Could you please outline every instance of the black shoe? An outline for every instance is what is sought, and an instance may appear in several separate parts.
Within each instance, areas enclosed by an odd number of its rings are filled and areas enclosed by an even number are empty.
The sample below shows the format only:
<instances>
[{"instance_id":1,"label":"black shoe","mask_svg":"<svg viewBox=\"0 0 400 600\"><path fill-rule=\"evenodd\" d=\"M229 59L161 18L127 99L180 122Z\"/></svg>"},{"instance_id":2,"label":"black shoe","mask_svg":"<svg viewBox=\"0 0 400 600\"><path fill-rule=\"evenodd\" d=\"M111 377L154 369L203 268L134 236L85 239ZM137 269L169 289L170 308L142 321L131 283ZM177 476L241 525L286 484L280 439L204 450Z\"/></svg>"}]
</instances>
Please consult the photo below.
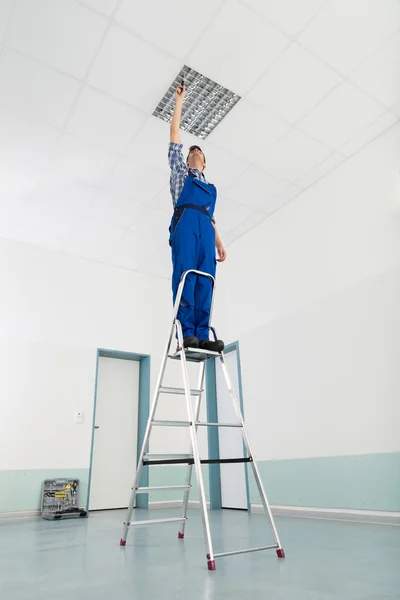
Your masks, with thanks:
<instances>
[{"instance_id":1,"label":"black shoe","mask_svg":"<svg viewBox=\"0 0 400 600\"><path fill-rule=\"evenodd\" d=\"M183 342L184 348L198 348L199 346L199 340L197 337L193 336L188 336L190 337L185 337L183 338Z\"/></svg>"},{"instance_id":2,"label":"black shoe","mask_svg":"<svg viewBox=\"0 0 400 600\"><path fill-rule=\"evenodd\" d=\"M203 340L199 342L199 348L201 349L210 351L215 352L222 352L224 349L224 342L221 340L213 341L207 340Z\"/></svg>"}]
</instances>

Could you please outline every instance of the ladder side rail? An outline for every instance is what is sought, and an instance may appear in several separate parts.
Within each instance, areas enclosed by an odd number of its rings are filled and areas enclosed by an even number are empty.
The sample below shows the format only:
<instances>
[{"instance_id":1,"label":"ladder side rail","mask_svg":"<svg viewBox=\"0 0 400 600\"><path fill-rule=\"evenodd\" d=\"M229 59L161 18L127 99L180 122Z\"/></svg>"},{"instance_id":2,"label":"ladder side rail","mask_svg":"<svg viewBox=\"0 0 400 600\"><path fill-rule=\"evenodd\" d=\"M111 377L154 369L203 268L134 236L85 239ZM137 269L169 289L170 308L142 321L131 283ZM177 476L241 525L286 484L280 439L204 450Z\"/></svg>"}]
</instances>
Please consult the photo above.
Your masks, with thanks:
<instances>
[{"instance_id":1,"label":"ladder side rail","mask_svg":"<svg viewBox=\"0 0 400 600\"><path fill-rule=\"evenodd\" d=\"M131 521L132 515L136 500L137 488L139 486L143 465L143 458L147 450L153 421L157 406L159 397L159 389L164 376L170 347L173 334L175 327L172 323L168 340L158 378L152 402L145 432L137 466L136 473L131 491L130 499L126 519L123 525L123 532L120 544L125 546L128 533L129 525Z\"/></svg>"},{"instance_id":2,"label":"ladder side rail","mask_svg":"<svg viewBox=\"0 0 400 600\"><path fill-rule=\"evenodd\" d=\"M188 417L190 424L189 429L195 468L199 490L201 514L206 544L207 553L210 557L208 562L209 568L215 569L215 564L212 543L209 521L208 517L204 486L199 453L198 449L195 425L195 417L191 400L187 369L187 365L185 353L183 346L183 337L181 325L178 321L177 324L178 338L181 351L181 362L182 372L186 394L185 393Z\"/></svg>"},{"instance_id":3,"label":"ladder side rail","mask_svg":"<svg viewBox=\"0 0 400 600\"><path fill-rule=\"evenodd\" d=\"M249 441L245 424L230 378L225 361L224 354L222 351L220 358L221 365L223 373L228 389L237 417L242 425L242 429L241 429L243 438L248 454L252 459L251 464L259 493L266 514L268 514L276 541L280 550L282 548L281 544L275 523L265 491L262 482L258 467L253 455ZM217 335L215 329L212 330L215 336Z\"/></svg>"},{"instance_id":4,"label":"ladder side rail","mask_svg":"<svg viewBox=\"0 0 400 600\"><path fill-rule=\"evenodd\" d=\"M187 490L184 492L183 505L183 516L187 518L187 513L188 507L189 497L191 489L191 482L193 467L191 463L187 468L185 484L189 486ZM198 381L198 389L203 389L204 380L205 372L205 364L203 361L200 366ZM198 421L200 412L202 396L201 394L200 396L196 397L194 413L196 422ZM177 537L181 540L184 536L186 521L183 521ZM196 427L196 435L197 433L197 425Z\"/></svg>"}]
</instances>

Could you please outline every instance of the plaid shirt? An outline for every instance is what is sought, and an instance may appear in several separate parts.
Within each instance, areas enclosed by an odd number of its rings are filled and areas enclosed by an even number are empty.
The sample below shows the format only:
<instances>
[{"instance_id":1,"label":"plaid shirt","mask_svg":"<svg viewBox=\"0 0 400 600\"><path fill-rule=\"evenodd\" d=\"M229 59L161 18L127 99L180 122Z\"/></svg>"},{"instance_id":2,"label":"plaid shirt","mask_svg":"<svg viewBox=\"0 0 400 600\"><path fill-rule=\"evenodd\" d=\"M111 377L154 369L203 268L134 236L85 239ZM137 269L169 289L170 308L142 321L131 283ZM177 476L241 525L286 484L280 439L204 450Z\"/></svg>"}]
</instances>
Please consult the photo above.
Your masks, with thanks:
<instances>
[{"instance_id":1,"label":"plaid shirt","mask_svg":"<svg viewBox=\"0 0 400 600\"><path fill-rule=\"evenodd\" d=\"M188 176L189 171L189 167L186 165L184 157L182 153L183 144L171 142L169 144L168 155L169 165L171 170L170 179L170 188L173 204L175 206L183 189L186 177ZM203 174L198 169L190 168L192 175L196 178L207 183L208 183Z\"/></svg>"}]
</instances>

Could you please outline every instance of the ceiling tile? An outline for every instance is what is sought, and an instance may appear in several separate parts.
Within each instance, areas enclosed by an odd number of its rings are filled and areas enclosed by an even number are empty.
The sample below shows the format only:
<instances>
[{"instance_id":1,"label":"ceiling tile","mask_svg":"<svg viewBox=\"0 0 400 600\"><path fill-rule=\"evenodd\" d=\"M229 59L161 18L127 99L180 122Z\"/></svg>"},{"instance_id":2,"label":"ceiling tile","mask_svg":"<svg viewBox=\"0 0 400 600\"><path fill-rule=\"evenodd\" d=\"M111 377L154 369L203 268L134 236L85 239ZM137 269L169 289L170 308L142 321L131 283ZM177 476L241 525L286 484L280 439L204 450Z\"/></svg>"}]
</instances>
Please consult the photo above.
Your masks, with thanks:
<instances>
[{"instance_id":1,"label":"ceiling tile","mask_svg":"<svg viewBox=\"0 0 400 600\"><path fill-rule=\"evenodd\" d=\"M145 205L121 197L101 189L96 195L91 206L91 216L95 220L128 229L147 209Z\"/></svg>"},{"instance_id":2,"label":"ceiling tile","mask_svg":"<svg viewBox=\"0 0 400 600\"><path fill-rule=\"evenodd\" d=\"M354 69L386 39L400 27L400 3L395 0L342 0L330 0L302 33L299 38L300 43L306 46L334 67L343 74L347 75Z\"/></svg>"},{"instance_id":3,"label":"ceiling tile","mask_svg":"<svg viewBox=\"0 0 400 600\"><path fill-rule=\"evenodd\" d=\"M300 129L333 148L337 149L358 133L381 114L384 110L382 106L367 96L352 85L346 82L342 82L304 119L297 125Z\"/></svg>"},{"instance_id":4,"label":"ceiling tile","mask_svg":"<svg viewBox=\"0 0 400 600\"><path fill-rule=\"evenodd\" d=\"M74 226L75 221L73 215L61 214L53 210L45 211L42 208L35 205L29 213L29 221L24 231L23 241L44 247L54 249L59 249L66 238L70 233Z\"/></svg>"},{"instance_id":5,"label":"ceiling tile","mask_svg":"<svg viewBox=\"0 0 400 600\"><path fill-rule=\"evenodd\" d=\"M289 184L282 192L278 194L267 203L263 211L265 214L269 216L290 202L302 192L302 188L293 184Z\"/></svg>"},{"instance_id":6,"label":"ceiling tile","mask_svg":"<svg viewBox=\"0 0 400 600\"><path fill-rule=\"evenodd\" d=\"M101 92L85 87L79 97L67 126L67 130L81 138L96 143L109 151L121 154L124 152L138 130L145 120L145 115L136 109L108 96Z\"/></svg>"},{"instance_id":7,"label":"ceiling tile","mask_svg":"<svg viewBox=\"0 0 400 600\"><path fill-rule=\"evenodd\" d=\"M398 103L393 107L392 108L392 112L398 116L400 117L400 102Z\"/></svg>"},{"instance_id":8,"label":"ceiling tile","mask_svg":"<svg viewBox=\"0 0 400 600\"><path fill-rule=\"evenodd\" d=\"M308 187L331 171L342 162L346 159L346 156L336 151L334 151L325 159L314 167L304 175L297 181L297 185L304 189Z\"/></svg>"},{"instance_id":9,"label":"ceiling tile","mask_svg":"<svg viewBox=\"0 0 400 600\"><path fill-rule=\"evenodd\" d=\"M67 213L90 216L95 198L98 194L98 188L83 182L68 178L50 171L46 171L45 176L42 177L34 191L29 196L40 206L47 210L52 209L61 213Z\"/></svg>"},{"instance_id":10,"label":"ceiling tile","mask_svg":"<svg viewBox=\"0 0 400 600\"><path fill-rule=\"evenodd\" d=\"M232 243L246 233L252 229L260 223L266 219L266 215L259 212L255 212L237 227L231 231L229 233L224 243L228 245Z\"/></svg>"},{"instance_id":11,"label":"ceiling tile","mask_svg":"<svg viewBox=\"0 0 400 600\"><path fill-rule=\"evenodd\" d=\"M207 180L215 185L218 191L232 184L232 182L240 176L248 167L249 163L213 146L202 143L201 146L205 153L206 157L206 168L204 173Z\"/></svg>"},{"instance_id":12,"label":"ceiling tile","mask_svg":"<svg viewBox=\"0 0 400 600\"><path fill-rule=\"evenodd\" d=\"M254 167L250 167L247 171L236 180L231 186L227 187L224 193L235 200L253 210L261 211L269 200L284 189L287 185L287 182L278 179L259 168Z\"/></svg>"},{"instance_id":13,"label":"ceiling tile","mask_svg":"<svg viewBox=\"0 0 400 600\"><path fill-rule=\"evenodd\" d=\"M168 214L171 219L173 209L172 198L170 192L169 182L154 198L149 204L151 206L158 209L158 210L162 210Z\"/></svg>"},{"instance_id":14,"label":"ceiling tile","mask_svg":"<svg viewBox=\"0 0 400 600\"><path fill-rule=\"evenodd\" d=\"M107 20L79 4L70 0L15 0L10 22L7 43L13 47L26 53L64 72L79 78L83 78L98 49L107 25Z\"/></svg>"},{"instance_id":15,"label":"ceiling tile","mask_svg":"<svg viewBox=\"0 0 400 600\"><path fill-rule=\"evenodd\" d=\"M30 165L19 160L15 161L3 158L0 163L0 197L3 197L9 193L23 196L27 196L33 192L42 178L44 173L43 169L40 167Z\"/></svg>"},{"instance_id":16,"label":"ceiling tile","mask_svg":"<svg viewBox=\"0 0 400 600\"><path fill-rule=\"evenodd\" d=\"M4 159L9 159L17 161L28 162L38 165L43 165L47 163L51 151L59 135L59 131L26 118L19 114L4 108L0 107L0 161Z\"/></svg>"},{"instance_id":17,"label":"ceiling tile","mask_svg":"<svg viewBox=\"0 0 400 600\"><path fill-rule=\"evenodd\" d=\"M274 64L269 71L252 90L247 98L265 108L287 122L294 123L304 116L340 81L340 77L332 70L296 44L292 44Z\"/></svg>"},{"instance_id":18,"label":"ceiling tile","mask_svg":"<svg viewBox=\"0 0 400 600\"><path fill-rule=\"evenodd\" d=\"M134 269L150 255L152 256L156 253L158 249L165 245L163 240L152 239L150 245L148 236L141 235L140 233L131 231L126 231L122 237L114 244L111 249L106 252L103 258L106 262L127 268Z\"/></svg>"},{"instance_id":19,"label":"ceiling tile","mask_svg":"<svg viewBox=\"0 0 400 600\"><path fill-rule=\"evenodd\" d=\"M201 11L196 3L189 3L184 0L170 0L164 3L157 0L150 0L139 5L131 0L123 0L116 14L116 21L162 49L167 51L179 58L184 58L206 26L211 21L223 0L202 0Z\"/></svg>"},{"instance_id":20,"label":"ceiling tile","mask_svg":"<svg viewBox=\"0 0 400 600\"><path fill-rule=\"evenodd\" d=\"M48 67L44 66L29 58L8 48L4 48L0 56L0 104L7 107L12 108L52 126L61 127L65 120L79 91L80 84L76 79L60 74Z\"/></svg>"},{"instance_id":21,"label":"ceiling tile","mask_svg":"<svg viewBox=\"0 0 400 600\"><path fill-rule=\"evenodd\" d=\"M324 145L312 139L301 132L293 129L280 138L273 146L260 156L256 164L264 169L274 176L292 183L296 182L299 178L324 159L331 153L331 149Z\"/></svg>"},{"instance_id":22,"label":"ceiling tile","mask_svg":"<svg viewBox=\"0 0 400 600\"><path fill-rule=\"evenodd\" d=\"M158 277L162 277L167 279L171 279L172 268L171 257L171 250L168 245L164 245L152 256L140 262L137 268L138 271Z\"/></svg>"},{"instance_id":23,"label":"ceiling tile","mask_svg":"<svg viewBox=\"0 0 400 600\"><path fill-rule=\"evenodd\" d=\"M130 159L122 158L119 162L105 186L108 190L127 199L131 199L142 204L149 204L162 189L165 185L165 175L159 172L139 164Z\"/></svg>"},{"instance_id":24,"label":"ceiling tile","mask_svg":"<svg viewBox=\"0 0 400 600\"><path fill-rule=\"evenodd\" d=\"M117 163L119 159L117 155L108 152L88 142L79 139L69 134L64 134L55 146L54 151L53 158L50 165L54 170L67 176L95 185L101 184L110 173Z\"/></svg>"},{"instance_id":25,"label":"ceiling tile","mask_svg":"<svg viewBox=\"0 0 400 600\"><path fill-rule=\"evenodd\" d=\"M168 155L169 133L169 125L165 122L151 115L141 128L126 151L126 155L139 163L165 173L169 175Z\"/></svg>"},{"instance_id":26,"label":"ceiling tile","mask_svg":"<svg viewBox=\"0 0 400 600\"><path fill-rule=\"evenodd\" d=\"M110 94L115 97L125 101L148 114L151 114L180 70L181 64L153 46L137 38L118 27L114 26L110 29L90 72L88 83ZM138 57L136 61L131 58Z\"/></svg>"},{"instance_id":27,"label":"ceiling tile","mask_svg":"<svg viewBox=\"0 0 400 600\"><path fill-rule=\"evenodd\" d=\"M368 59L351 75L351 79L356 83L364 90L388 107L390 107L400 100L400 31L393 36Z\"/></svg>"},{"instance_id":28,"label":"ceiling tile","mask_svg":"<svg viewBox=\"0 0 400 600\"><path fill-rule=\"evenodd\" d=\"M398 121L398 117L390 112L385 112L377 119L368 125L359 133L342 147L340 149L341 152L347 156L349 156L363 147Z\"/></svg>"},{"instance_id":29,"label":"ceiling tile","mask_svg":"<svg viewBox=\"0 0 400 600\"><path fill-rule=\"evenodd\" d=\"M62 251L80 256L97 260L102 258L124 235L124 230L118 227L98 222L82 216L75 217L74 225L69 236L63 242L61 246Z\"/></svg>"},{"instance_id":30,"label":"ceiling tile","mask_svg":"<svg viewBox=\"0 0 400 600\"><path fill-rule=\"evenodd\" d=\"M138 232L147 237L149 241L146 245L151 245L153 239L168 241L169 237L169 231L170 219L169 215L165 212L152 207L149 207L135 217L131 224L131 229Z\"/></svg>"},{"instance_id":31,"label":"ceiling tile","mask_svg":"<svg viewBox=\"0 0 400 600\"><path fill-rule=\"evenodd\" d=\"M264 150L282 135L289 127L279 120L267 114L264 110L243 98L210 135L208 139L212 145L235 155L247 161L254 161L259 155Z\"/></svg>"},{"instance_id":32,"label":"ceiling tile","mask_svg":"<svg viewBox=\"0 0 400 600\"><path fill-rule=\"evenodd\" d=\"M81 0L81 3L85 5L89 8L91 8L109 17L111 16L116 6L117 6L118 0Z\"/></svg>"},{"instance_id":33,"label":"ceiling tile","mask_svg":"<svg viewBox=\"0 0 400 600\"><path fill-rule=\"evenodd\" d=\"M20 240L24 229L29 225L30 215L33 209L31 201L13 194L11 192L0 190L0 236L9 239L16 239Z\"/></svg>"},{"instance_id":34,"label":"ceiling tile","mask_svg":"<svg viewBox=\"0 0 400 600\"><path fill-rule=\"evenodd\" d=\"M228 232L239 226L239 225L253 214L253 210L239 203L232 198L225 195L218 196L216 206L215 216L217 228L220 234L223 232Z\"/></svg>"},{"instance_id":35,"label":"ceiling tile","mask_svg":"<svg viewBox=\"0 0 400 600\"><path fill-rule=\"evenodd\" d=\"M185 60L187 64L235 93L242 95L252 86L284 49L289 42L288 38L256 15L244 5L240 4L235 0L225 2L213 21L193 50Z\"/></svg>"},{"instance_id":36,"label":"ceiling tile","mask_svg":"<svg viewBox=\"0 0 400 600\"><path fill-rule=\"evenodd\" d=\"M5 196L0 196L0 236L53 249L59 248L62 241L71 229L74 218L59 214L54 210L45 211L34 202L15 196L8 194Z\"/></svg>"},{"instance_id":37,"label":"ceiling tile","mask_svg":"<svg viewBox=\"0 0 400 600\"><path fill-rule=\"evenodd\" d=\"M3 39L9 16L11 7L12 5L12 0L2 0L0 3L0 44L3 40Z\"/></svg>"},{"instance_id":38,"label":"ceiling tile","mask_svg":"<svg viewBox=\"0 0 400 600\"><path fill-rule=\"evenodd\" d=\"M318 10L322 7L326 0L297 0L243 0L244 3L250 7L256 12L281 29L289 35L293 36L308 23Z\"/></svg>"}]
</instances>

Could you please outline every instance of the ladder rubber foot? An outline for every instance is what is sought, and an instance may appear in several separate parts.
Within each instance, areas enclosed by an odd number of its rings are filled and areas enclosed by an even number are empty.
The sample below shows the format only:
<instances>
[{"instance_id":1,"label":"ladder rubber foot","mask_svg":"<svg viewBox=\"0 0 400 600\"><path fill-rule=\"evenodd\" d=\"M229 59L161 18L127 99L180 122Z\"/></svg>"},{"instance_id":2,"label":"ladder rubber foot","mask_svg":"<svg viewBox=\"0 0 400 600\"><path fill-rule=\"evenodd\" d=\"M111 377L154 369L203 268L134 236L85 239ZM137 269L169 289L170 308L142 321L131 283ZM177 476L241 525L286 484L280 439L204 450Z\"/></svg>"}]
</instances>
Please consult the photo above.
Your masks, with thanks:
<instances>
[{"instance_id":1,"label":"ladder rubber foot","mask_svg":"<svg viewBox=\"0 0 400 600\"><path fill-rule=\"evenodd\" d=\"M123 540L121 537L120 542L120 546L126 546L126 540Z\"/></svg>"},{"instance_id":2,"label":"ladder rubber foot","mask_svg":"<svg viewBox=\"0 0 400 600\"><path fill-rule=\"evenodd\" d=\"M184 539L184 533L178 532L178 539Z\"/></svg>"},{"instance_id":3,"label":"ladder rubber foot","mask_svg":"<svg viewBox=\"0 0 400 600\"><path fill-rule=\"evenodd\" d=\"M207 565L208 563L208 570L213 571L217 570L216 569L215 561L213 560L208 560Z\"/></svg>"},{"instance_id":4,"label":"ladder rubber foot","mask_svg":"<svg viewBox=\"0 0 400 600\"><path fill-rule=\"evenodd\" d=\"M281 548L276 550L276 553L279 558L285 558L285 554L283 548Z\"/></svg>"}]
</instances>

